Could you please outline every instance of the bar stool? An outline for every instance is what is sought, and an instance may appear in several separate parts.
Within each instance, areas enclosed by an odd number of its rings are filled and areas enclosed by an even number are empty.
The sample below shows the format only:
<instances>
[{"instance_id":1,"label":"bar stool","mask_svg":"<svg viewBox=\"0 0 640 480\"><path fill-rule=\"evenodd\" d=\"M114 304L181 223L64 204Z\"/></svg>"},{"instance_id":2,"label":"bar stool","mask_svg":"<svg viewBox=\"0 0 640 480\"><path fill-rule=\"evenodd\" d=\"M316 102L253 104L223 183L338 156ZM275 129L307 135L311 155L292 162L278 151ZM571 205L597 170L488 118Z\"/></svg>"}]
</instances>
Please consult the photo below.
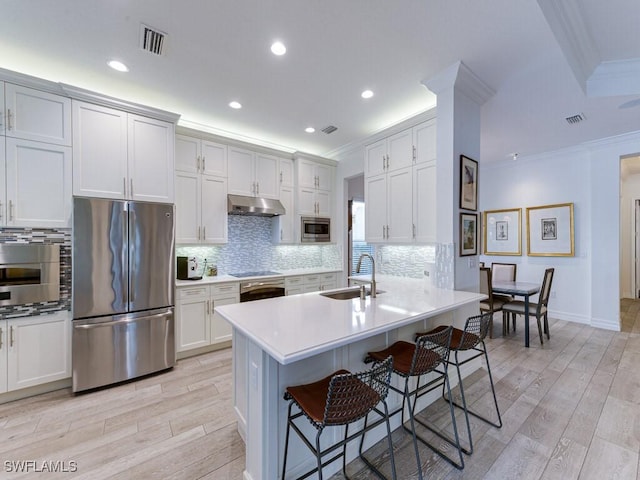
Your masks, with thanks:
<instances>
[{"instance_id":1,"label":"bar stool","mask_svg":"<svg viewBox=\"0 0 640 480\"><path fill-rule=\"evenodd\" d=\"M418 338L416 344L404 341L396 342L386 349L376 352L368 352L365 362L381 362L391 355L393 359L393 372L404 379L404 386L402 390L392 385L388 388L404 396L402 406L390 414L390 417L402 411L402 425L405 430L412 434L413 442L418 468L419 479L423 479L417 440L421 442L458 469L464 469L464 461L460 444L453 405L449 405L455 439L451 439L439 430L419 419L415 415L415 409L418 398L442 385L450 393L450 388L447 370L447 361L452 331L452 327L448 327L436 333L424 335ZM416 433L415 423L418 423L438 436L456 448L459 458L457 462L444 452L433 445ZM404 412L407 401L410 424L410 428L405 426ZM434 374L426 383L420 386L420 380L428 373ZM415 388L411 390L409 384L411 377L417 377ZM414 397L413 404L410 397Z\"/></svg>"},{"instance_id":2,"label":"bar stool","mask_svg":"<svg viewBox=\"0 0 640 480\"><path fill-rule=\"evenodd\" d=\"M342 470L346 479L346 447L348 442L360 436L359 455L363 462L382 479L386 478L362 453L365 433L383 423L386 424L393 480L396 480L396 473L388 411L386 402L391 374L392 358L388 357L367 371L352 373L346 370L340 370L314 383L287 387L283 398L289 402L284 456L281 479L285 480L290 428L294 429L305 444L316 456L317 466L299 477L298 480L306 478L314 473L318 472L318 478L322 480L322 468L341 457L343 461ZM345 426L344 439L322 450L320 446L320 437L327 426ZM306 417L316 430L315 447L294 421L302 416ZM349 435L349 425L363 418L365 419L362 429ZM341 447L342 451L323 463L322 457ZM381 417L368 426L368 414L373 411ZM383 403L384 412L377 408L378 403ZM292 415L294 404L299 411Z\"/></svg>"},{"instance_id":3,"label":"bar stool","mask_svg":"<svg viewBox=\"0 0 640 480\"><path fill-rule=\"evenodd\" d=\"M469 449L463 449L464 453L469 454L473 453L473 445L469 418L470 414L497 428L502 428L502 422L496 395L486 348L484 341L491 324L492 313L488 312L481 315L473 316L467 319L464 330L453 328L451 337L450 350L454 352L455 359L451 361L451 354L447 359L447 364L456 366L462 401L462 406L451 400L450 391L446 397L443 387L442 398L453 405L464 410L469 441ZM466 402L462 378L460 372L460 366L471 361L483 355L486 362L490 384L497 416L497 422L492 421L469 409ZM428 332L415 334L419 338L424 335L431 335L453 327L440 326ZM463 360L459 359L459 352L472 350L476 352Z\"/></svg>"}]
</instances>

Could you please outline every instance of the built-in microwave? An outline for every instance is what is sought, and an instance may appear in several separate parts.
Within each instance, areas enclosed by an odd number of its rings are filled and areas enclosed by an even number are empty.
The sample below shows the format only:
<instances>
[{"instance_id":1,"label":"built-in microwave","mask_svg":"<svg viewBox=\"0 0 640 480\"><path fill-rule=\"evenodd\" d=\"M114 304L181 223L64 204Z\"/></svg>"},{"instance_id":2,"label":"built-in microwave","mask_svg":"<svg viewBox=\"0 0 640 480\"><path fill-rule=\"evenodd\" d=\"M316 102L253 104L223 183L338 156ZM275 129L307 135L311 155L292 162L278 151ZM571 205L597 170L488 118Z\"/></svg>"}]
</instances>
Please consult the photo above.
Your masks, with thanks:
<instances>
[{"instance_id":1,"label":"built-in microwave","mask_svg":"<svg viewBox=\"0 0 640 480\"><path fill-rule=\"evenodd\" d=\"M301 217L301 243L326 243L331 241L331 222L330 218L320 217Z\"/></svg>"},{"instance_id":2,"label":"built-in microwave","mask_svg":"<svg viewBox=\"0 0 640 480\"><path fill-rule=\"evenodd\" d=\"M18 305L30 303L53 301L59 300L60 286L60 252L59 245L45 244L33 244L5 243L0 245L0 305Z\"/></svg>"}]
</instances>

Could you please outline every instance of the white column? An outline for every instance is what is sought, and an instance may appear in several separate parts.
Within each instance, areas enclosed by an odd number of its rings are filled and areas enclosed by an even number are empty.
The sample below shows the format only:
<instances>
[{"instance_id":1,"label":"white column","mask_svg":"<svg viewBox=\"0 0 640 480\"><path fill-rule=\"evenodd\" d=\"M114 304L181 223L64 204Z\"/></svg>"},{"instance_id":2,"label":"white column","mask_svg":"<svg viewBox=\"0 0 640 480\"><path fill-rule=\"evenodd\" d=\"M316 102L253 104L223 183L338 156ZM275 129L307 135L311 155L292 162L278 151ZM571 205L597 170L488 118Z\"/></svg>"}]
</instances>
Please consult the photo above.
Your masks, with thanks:
<instances>
[{"instance_id":1,"label":"white column","mask_svg":"<svg viewBox=\"0 0 640 480\"><path fill-rule=\"evenodd\" d=\"M421 82L437 96L437 240L439 246L439 285L446 288L453 288L461 290L477 291L479 283L477 266L478 256L459 257L459 233L460 155L463 154L481 163L480 154L480 129L481 107L495 92L461 62L457 62L432 78ZM482 188L482 178L479 174L478 189Z\"/></svg>"}]
</instances>

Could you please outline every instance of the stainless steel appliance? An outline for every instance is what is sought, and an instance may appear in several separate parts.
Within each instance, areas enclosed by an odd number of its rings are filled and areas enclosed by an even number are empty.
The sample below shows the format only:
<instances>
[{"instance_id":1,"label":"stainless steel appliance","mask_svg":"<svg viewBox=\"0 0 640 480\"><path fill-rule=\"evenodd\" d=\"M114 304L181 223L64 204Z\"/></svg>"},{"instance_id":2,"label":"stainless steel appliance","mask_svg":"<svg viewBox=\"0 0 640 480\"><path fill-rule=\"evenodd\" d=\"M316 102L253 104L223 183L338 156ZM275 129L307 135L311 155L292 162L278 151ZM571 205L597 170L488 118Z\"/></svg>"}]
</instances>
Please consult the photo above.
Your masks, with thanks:
<instances>
[{"instance_id":1,"label":"stainless steel appliance","mask_svg":"<svg viewBox=\"0 0 640 480\"><path fill-rule=\"evenodd\" d=\"M59 245L5 243L0 245L0 305L18 305L30 303L53 301L59 300L60 288L60 252Z\"/></svg>"},{"instance_id":2,"label":"stainless steel appliance","mask_svg":"<svg viewBox=\"0 0 640 480\"><path fill-rule=\"evenodd\" d=\"M327 243L331 241L331 222L330 218L320 217L301 217L301 243Z\"/></svg>"},{"instance_id":3,"label":"stainless steel appliance","mask_svg":"<svg viewBox=\"0 0 640 480\"><path fill-rule=\"evenodd\" d=\"M175 363L174 320L174 205L75 197L73 217L73 289L72 388L74 392L107 385L172 367Z\"/></svg>"},{"instance_id":4,"label":"stainless steel appliance","mask_svg":"<svg viewBox=\"0 0 640 480\"><path fill-rule=\"evenodd\" d=\"M236 195L228 194L228 213L235 215L243 215L264 216L271 217L286 214L285 208L280 201L281 200L256 197Z\"/></svg>"},{"instance_id":5,"label":"stainless steel appliance","mask_svg":"<svg viewBox=\"0 0 640 480\"><path fill-rule=\"evenodd\" d=\"M254 279L240 283L240 303L244 302L283 296L285 295L285 282L283 277L275 277L277 278ZM260 271L256 272L251 272L233 273L229 275L240 278L255 277L264 277L280 275L278 272L266 271Z\"/></svg>"}]
</instances>

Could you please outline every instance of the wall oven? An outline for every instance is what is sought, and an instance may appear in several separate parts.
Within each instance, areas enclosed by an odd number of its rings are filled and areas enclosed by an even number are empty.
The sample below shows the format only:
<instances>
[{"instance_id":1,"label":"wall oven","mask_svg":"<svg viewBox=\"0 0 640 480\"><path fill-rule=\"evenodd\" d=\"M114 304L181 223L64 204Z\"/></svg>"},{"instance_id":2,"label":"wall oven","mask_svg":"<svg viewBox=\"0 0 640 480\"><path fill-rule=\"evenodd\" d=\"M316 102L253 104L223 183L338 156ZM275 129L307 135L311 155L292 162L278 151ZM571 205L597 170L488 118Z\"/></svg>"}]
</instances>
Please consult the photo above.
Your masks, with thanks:
<instances>
[{"instance_id":1,"label":"wall oven","mask_svg":"<svg viewBox=\"0 0 640 480\"><path fill-rule=\"evenodd\" d=\"M60 254L59 245L30 244L6 243L0 245L0 306L53 301L58 301L60 292Z\"/></svg>"},{"instance_id":2,"label":"wall oven","mask_svg":"<svg viewBox=\"0 0 640 480\"><path fill-rule=\"evenodd\" d=\"M301 243L327 243L331 241L331 222L330 218L320 217L301 217Z\"/></svg>"}]
</instances>

